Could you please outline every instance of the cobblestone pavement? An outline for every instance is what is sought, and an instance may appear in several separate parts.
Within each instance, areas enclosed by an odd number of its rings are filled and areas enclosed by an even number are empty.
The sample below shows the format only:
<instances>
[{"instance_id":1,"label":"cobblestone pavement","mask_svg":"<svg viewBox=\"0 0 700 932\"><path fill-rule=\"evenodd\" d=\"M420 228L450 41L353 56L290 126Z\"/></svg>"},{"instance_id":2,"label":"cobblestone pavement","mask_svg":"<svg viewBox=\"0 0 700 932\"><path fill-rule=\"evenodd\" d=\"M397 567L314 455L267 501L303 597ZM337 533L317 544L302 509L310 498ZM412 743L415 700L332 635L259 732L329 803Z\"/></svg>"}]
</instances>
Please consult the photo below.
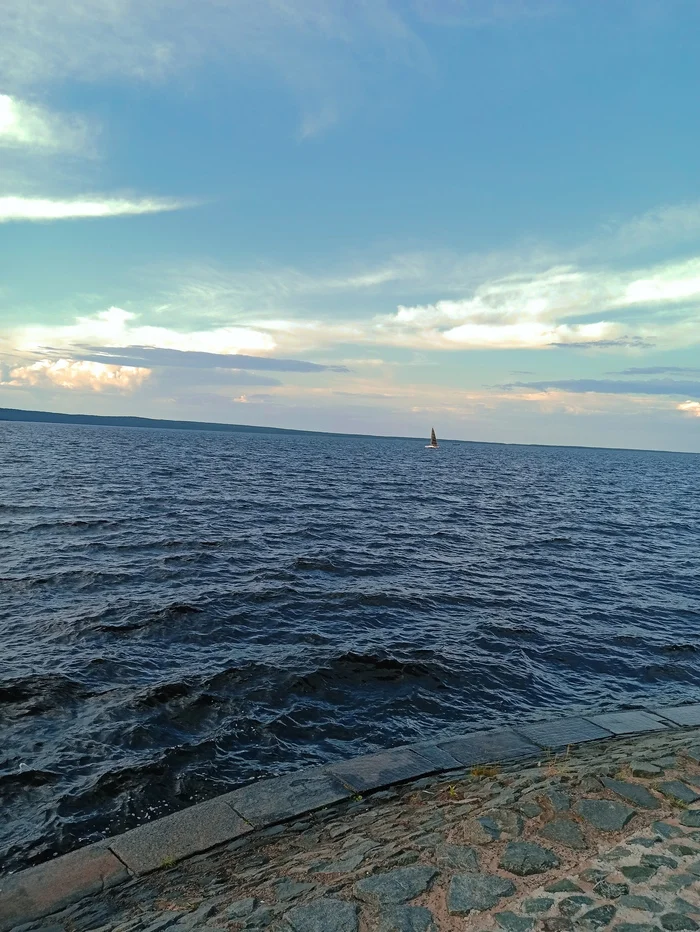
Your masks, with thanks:
<instances>
[{"instance_id":1,"label":"cobblestone pavement","mask_svg":"<svg viewBox=\"0 0 700 932\"><path fill-rule=\"evenodd\" d=\"M295 822L253 833L225 847L139 879L35 923L16 928L24 932L162 932L268 929L272 932L422 932L465 930L505 930L511 932L615 929L621 932L700 929L700 728L584 745L571 752L501 769L485 767L424 779L333 806Z\"/></svg>"}]
</instances>

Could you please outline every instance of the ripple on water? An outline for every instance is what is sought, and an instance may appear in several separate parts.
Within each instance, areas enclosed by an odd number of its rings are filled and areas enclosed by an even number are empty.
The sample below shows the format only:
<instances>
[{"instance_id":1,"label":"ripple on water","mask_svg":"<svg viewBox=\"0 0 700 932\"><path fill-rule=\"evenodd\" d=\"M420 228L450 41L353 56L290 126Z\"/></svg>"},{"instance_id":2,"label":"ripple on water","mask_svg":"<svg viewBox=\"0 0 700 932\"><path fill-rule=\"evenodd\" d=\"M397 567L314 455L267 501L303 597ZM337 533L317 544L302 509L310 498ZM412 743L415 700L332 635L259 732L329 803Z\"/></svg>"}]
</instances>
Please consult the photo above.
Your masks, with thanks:
<instances>
[{"instance_id":1,"label":"ripple on water","mask_svg":"<svg viewBox=\"0 0 700 932\"><path fill-rule=\"evenodd\" d=\"M422 442L384 439L161 431L2 423L0 427L0 800L0 861L13 870L264 775L426 737L442 730L495 724L526 715L700 698L700 656L697 549L700 532L700 473L697 456L635 452L446 443L426 456Z\"/></svg>"}]
</instances>

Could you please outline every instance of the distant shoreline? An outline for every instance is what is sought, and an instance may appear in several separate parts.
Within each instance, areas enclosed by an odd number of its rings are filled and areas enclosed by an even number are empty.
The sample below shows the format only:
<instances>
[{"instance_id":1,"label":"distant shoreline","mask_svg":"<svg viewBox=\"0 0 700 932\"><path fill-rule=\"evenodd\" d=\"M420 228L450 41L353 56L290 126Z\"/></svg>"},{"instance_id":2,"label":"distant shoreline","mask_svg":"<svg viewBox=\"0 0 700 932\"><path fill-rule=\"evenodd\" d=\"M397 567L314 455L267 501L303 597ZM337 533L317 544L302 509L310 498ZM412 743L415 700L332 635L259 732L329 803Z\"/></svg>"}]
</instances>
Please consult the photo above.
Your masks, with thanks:
<instances>
[{"instance_id":1,"label":"distant shoreline","mask_svg":"<svg viewBox=\"0 0 700 932\"><path fill-rule=\"evenodd\" d=\"M133 416L70 414L0 407L0 422L52 423L88 426L201 431L228 433L245 433L341 437L361 439L413 440L417 441L426 439L415 436L382 435L300 429L182 420L159 419ZM563 444L520 443L503 441L457 440L441 437L440 442L467 444L483 444L491 446L510 446L552 449L577 449L648 453L671 453L677 455L700 456L699 452L628 447L612 447Z\"/></svg>"}]
</instances>

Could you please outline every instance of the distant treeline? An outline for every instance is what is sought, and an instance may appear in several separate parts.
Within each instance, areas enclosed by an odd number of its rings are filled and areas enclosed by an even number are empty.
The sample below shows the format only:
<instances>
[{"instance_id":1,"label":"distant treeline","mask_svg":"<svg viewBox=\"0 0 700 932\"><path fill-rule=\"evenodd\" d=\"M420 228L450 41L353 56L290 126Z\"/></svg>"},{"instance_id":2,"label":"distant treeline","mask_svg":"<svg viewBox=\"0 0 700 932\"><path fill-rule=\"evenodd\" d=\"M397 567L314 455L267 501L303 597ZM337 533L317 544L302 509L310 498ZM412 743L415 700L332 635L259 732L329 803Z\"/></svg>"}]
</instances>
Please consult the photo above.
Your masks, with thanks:
<instances>
[{"instance_id":1,"label":"distant treeline","mask_svg":"<svg viewBox=\"0 0 700 932\"><path fill-rule=\"evenodd\" d=\"M55 423L79 425L161 429L195 430L204 431L309 435L325 432L248 425L157 419L141 417L119 416L107 416L80 414L67 414L7 408L0 408L0 421L13 421ZM356 434L343 434L337 433L330 436L364 436Z\"/></svg>"}]
</instances>

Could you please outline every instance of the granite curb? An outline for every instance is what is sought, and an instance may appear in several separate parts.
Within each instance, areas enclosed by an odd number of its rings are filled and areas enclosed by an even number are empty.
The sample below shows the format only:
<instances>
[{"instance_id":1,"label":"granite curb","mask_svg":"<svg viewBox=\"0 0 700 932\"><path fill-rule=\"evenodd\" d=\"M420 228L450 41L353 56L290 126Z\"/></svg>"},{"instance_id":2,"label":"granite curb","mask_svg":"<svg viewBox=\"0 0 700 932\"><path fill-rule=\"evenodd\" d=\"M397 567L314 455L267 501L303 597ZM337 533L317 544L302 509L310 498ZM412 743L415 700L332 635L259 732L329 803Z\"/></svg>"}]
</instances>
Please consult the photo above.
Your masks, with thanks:
<instances>
[{"instance_id":1,"label":"granite curb","mask_svg":"<svg viewBox=\"0 0 700 932\"><path fill-rule=\"evenodd\" d=\"M70 853L17 874L0 877L0 932L30 922L89 896L229 842L255 830L271 827L353 797L423 777L482 765L529 759L592 741L700 726L700 703L666 708L651 708L569 717L439 738L361 756L260 781Z\"/></svg>"}]
</instances>

